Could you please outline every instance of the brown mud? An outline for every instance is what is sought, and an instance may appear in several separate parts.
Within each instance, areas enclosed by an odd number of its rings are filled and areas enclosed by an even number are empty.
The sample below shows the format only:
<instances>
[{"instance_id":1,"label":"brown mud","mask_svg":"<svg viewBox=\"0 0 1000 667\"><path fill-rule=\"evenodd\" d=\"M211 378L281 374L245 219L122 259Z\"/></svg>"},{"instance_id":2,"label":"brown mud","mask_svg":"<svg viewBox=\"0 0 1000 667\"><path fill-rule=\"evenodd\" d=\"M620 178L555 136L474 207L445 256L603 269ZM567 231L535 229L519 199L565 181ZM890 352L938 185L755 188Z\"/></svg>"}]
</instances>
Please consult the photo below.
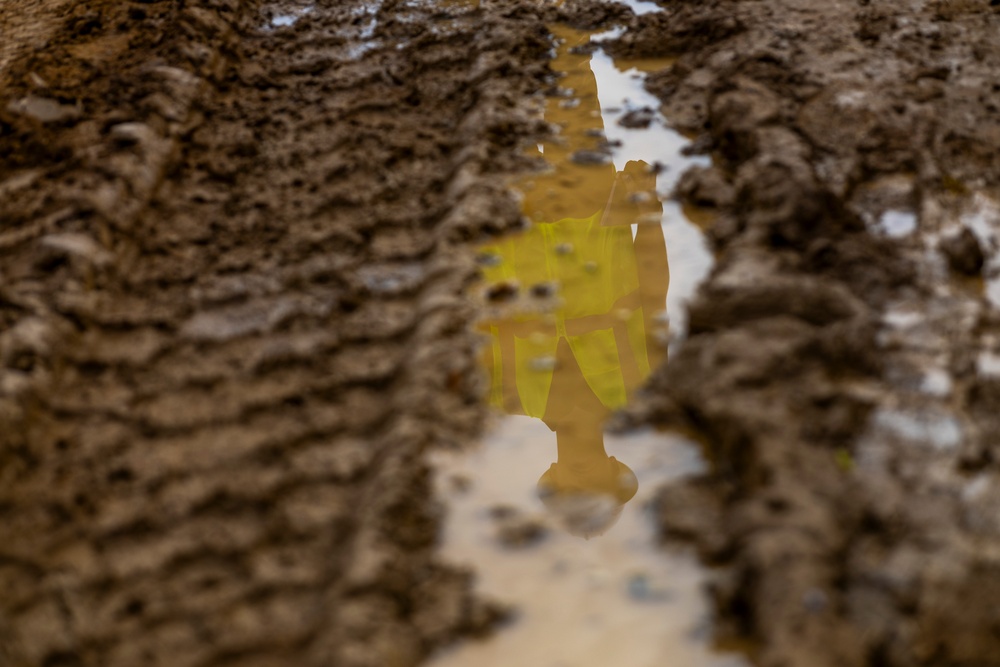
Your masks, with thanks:
<instances>
[{"instance_id":1,"label":"brown mud","mask_svg":"<svg viewBox=\"0 0 1000 667\"><path fill-rule=\"evenodd\" d=\"M756 640L760 665L999 665L1000 473L995 445L996 369L989 364L997 339L998 313L988 297L993 276L982 256L995 257L996 196L1000 182L1000 128L997 112L1000 10L985 2L728 2L669 2L663 14L641 17L616 47L630 56L677 55L678 61L648 82L664 103L664 113L715 157L714 168L687 174L677 190L684 202L715 209L710 229L719 263L690 309L690 337L623 420L686 428L701 437L714 469L704 477L663 490L658 506L665 535L694 539L706 559L730 566L714 588L720 615L734 633Z\"/></svg>"},{"instance_id":2,"label":"brown mud","mask_svg":"<svg viewBox=\"0 0 1000 667\"><path fill-rule=\"evenodd\" d=\"M0 268L0 414L0 665L410 665L452 634L484 629L496 613L468 597L467 576L433 560L436 514L422 452L428 446L471 441L482 418L464 288L477 269L464 240L519 222L499 175L516 164L514 142L537 122L519 108L544 75L546 34L534 17L386 2L377 11L360 2L318 2L292 26L272 26L271 18L291 8L222 0L201 2L78 3L42 49L33 49L3 71L0 111Z\"/></svg>"},{"instance_id":3,"label":"brown mud","mask_svg":"<svg viewBox=\"0 0 1000 667\"><path fill-rule=\"evenodd\" d=\"M727 566L713 588L723 630L755 641L760 665L1000 665L1000 457L992 433L1000 413L1000 318L993 302L998 224L1000 11L986 0L912 3L860 0L672 1L659 13L636 16L624 6L580 1L556 8L525 0L466 2L323 0L317 3L147 0L140 2L4 2L0 68L0 666L413 665L456 635L485 632L501 612L470 596L470 574L443 565L434 553L439 519L425 459L429 448L466 445L477 437L486 415L468 287L477 276L476 243L522 223L506 177L530 166L520 149L549 130L528 101L551 89L549 23L593 29L627 22L629 31L608 48L625 57L678 59L648 80L665 113L716 165L684 177L677 193L688 205L706 208L719 265L691 306L689 337L617 423L663 425L699 435L712 465L711 474L664 489L658 504L665 536L694 540L706 560Z\"/></svg>"}]
</instances>

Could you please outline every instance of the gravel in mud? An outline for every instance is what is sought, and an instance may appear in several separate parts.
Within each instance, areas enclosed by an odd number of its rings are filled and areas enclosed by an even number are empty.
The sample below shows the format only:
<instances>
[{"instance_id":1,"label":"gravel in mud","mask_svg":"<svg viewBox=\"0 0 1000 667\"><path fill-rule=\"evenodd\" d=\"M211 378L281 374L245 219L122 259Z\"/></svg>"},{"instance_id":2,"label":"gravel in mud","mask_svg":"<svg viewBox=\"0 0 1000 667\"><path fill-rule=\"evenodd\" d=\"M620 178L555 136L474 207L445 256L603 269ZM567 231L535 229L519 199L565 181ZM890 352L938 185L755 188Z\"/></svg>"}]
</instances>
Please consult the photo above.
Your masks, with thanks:
<instances>
[{"instance_id":1,"label":"gravel in mud","mask_svg":"<svg viewBox=\"0 0 1000 667\"><path fill-rule=\"evenodd\" d=\"M1000 132L997 110L1000 10L985 0L898 3L885 0L674 0L660 13L634 17L625 6L578 1L554 10L523 0L472 3L324 0L311 5L228 0L51 3L8 0L0 15L0 666L412 665L455 635L485 631L500 612L469 596L469 574L443 566L433 555L438 519L424 458L426 448L472 441L485 418L465 288L476 275L473 243L520 221L502 177L522 167L520 141L546 132L529 97L548 88L549 21L595 28L626 20L632 28L610 48L623 56L676 56L675 64L648 79L668 118L714 156L715 166L689 174L678 189L687 202L711 209L718 267L691 307L689 338L620 421L682 427L703 438L712 474L663 490L658 507L665 534L695 540L707 560L728 566L714 589L719 612L732 634L754 640L760 665L1000 665L1000 458L993 435L1000 409L1000 318L989 297L996 287Z\"/></svg>"}]
</instances>

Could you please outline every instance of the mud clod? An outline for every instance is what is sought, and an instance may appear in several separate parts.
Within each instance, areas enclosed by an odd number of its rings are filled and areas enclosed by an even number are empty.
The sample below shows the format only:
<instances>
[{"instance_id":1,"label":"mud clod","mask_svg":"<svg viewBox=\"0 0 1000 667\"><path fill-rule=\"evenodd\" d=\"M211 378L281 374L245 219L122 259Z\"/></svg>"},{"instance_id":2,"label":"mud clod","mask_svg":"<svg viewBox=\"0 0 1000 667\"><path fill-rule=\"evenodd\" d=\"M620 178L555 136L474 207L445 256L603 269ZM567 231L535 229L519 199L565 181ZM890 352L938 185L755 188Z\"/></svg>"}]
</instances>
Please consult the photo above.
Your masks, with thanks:
<instances>
[{"instance_id":1,"label":"mud clod","mask_svg":"<svg viewBox=\"0 0 1000 667\"><path fill-rule=\"evenodd\" d=\"M953 270L961 274L972 276L981 273L984 262L984 255L979 242L974 233L964 226L960 231L945 237L940 242L940 248L947 258L950 266Z\"/></svg>"},{"instance_id":2,"label":"mud clod","mask_svg":"<svg viewBox=\"0 0 1000 667\"><path fill-rule=\"evenodd\" d=\"M626 113L619 119L618 124L624 127L632 129L641 129L648 128L655 119L656 115L654 110L647 107L631 110Z\"/></svg>"},{"instance_id":3,"label":"mud clod","mask_svg":"<svg viewBox=\"0 0 1000 667\"><path fill-rule=\"evenodd\" d=\"M980 239L1000 185L1000 169L984 153L1000 149L1000 138L986 128L987 104L970 100L965 86L1000 63L1000 52L982 31L998 19L985 2L888 9L869 2L852 17L813 0L776 0L764 3L679 3L667 9L667 20L640 24L621 40L623 52L653 39L681 48L675 65L648 78L667 118L714 148L715 166L685 174L676 191L682 202L715 208L711 230L719 264L690 308L690 336L650 383L644 398L625 412L633 422L675 425L700 434L712 472L662 491L658 505L664 535L695 541L705 559L727 566L712 588L724 630L759 643L758 665L896 666L1000 663L1000 648L987 620L993 609L973 584L995 565L981 507L994 483L981 480L971 492L966 474L995 478L995 449L977 434L993 429L984 407L996 408L989 380L961 381L971 373L992 373L996 344L994 307L971 281L953 281L938 256L924 251L936 244L954 273L979 276L987 262ZM955 233L946 231L959 219L978 225ZM955 399L955 381L969 393Z\"/></svg>"},{"instance_id":4,"label":"mud clod","mask_svg":"<svg viewBox=\"0 0 1000 667\"><path fill-rule=\"evenodd\" d=\"M698 167L689 170L681 176L676 189L675 196L682 201L695 206L717 208L729 208L734 204L736 194L735 189L728 179L716 168L702 168Z\"/></svg>"},{"instance_id":5,"label":"mud clod","mask_svg":"<svg viewBox=\"0 0 1000 667\"><path fill-rule=\"evenodd\" d=\"M179 667L233 664L363 667L414 665L455 636L483 633L503 617L497 608L472 598L469 574L438 564L434 550L438 520L423 456L430 446L455 446L473 441L487 413L476 400L474 336L465 328L471 307L463 292L475 270L469 241L519 224L519 211L499 182L520 163L516 139L531 130L526 101L545 84L546 33L537 15L435 9L421 4L348 2L317 5L286 30L269 26L268 3L252 2L40 4L15 1L29 15L55 11L43 49L25 32L26 46L8 49L8 2L0 13L0 344L0 590L0 665L72 664L117 667L166 662ZM373 42L396 40L400 49L369 48L355 18L371 13ZM441 30L406 36L393 32L433 24Z\"/></svg>"}]
</instances>

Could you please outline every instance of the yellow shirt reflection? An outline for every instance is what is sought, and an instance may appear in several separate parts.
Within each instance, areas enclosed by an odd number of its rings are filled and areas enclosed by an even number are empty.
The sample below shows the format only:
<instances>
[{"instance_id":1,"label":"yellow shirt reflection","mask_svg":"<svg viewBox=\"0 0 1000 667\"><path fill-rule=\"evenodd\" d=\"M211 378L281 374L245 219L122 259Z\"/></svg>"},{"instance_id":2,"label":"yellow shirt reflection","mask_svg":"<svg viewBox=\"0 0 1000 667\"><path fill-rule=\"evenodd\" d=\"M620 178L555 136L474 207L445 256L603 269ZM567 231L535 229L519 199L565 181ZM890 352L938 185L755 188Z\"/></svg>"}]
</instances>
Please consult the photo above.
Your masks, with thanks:
<instances>
[{"instance_id":1,"label":"yellow shirt reflection","mask_svg":"<svg viewBox=\"0 0 1000 667\"><path fill-rule=\"evenodd\" d=\"M603 127L596 85L587 53L574 53L574 47L586 42L586 35L565 29L554 67L568 73L561 85L574 90L574 97L550 103L545 118L562 126L562 141L544 146L544 157L555 169L525 184L524 213L536 223L528 231L505 238L483 249L493 260L484 272L487 283L514 283L525 288L551 286L557 305L547 310L516 308L483 323L492 338L483 360L491 374L491 402L507 412L541 418L557 435L558 460L539 480L540 494L549 506L570 499L601 497L612 500L605 523L583 510L569 530L586 535L603 532L638 487L631 471L604 451L602 424L610 412L622 406L664 355L663 347L650 341L655 318L664 308L669 274L660 219L662 209L655 195L655 175L644 163L632 162L621 172L595 158L596 139ZM630 225L641 222L634 234Z\"/></svg>"}]
</instances>

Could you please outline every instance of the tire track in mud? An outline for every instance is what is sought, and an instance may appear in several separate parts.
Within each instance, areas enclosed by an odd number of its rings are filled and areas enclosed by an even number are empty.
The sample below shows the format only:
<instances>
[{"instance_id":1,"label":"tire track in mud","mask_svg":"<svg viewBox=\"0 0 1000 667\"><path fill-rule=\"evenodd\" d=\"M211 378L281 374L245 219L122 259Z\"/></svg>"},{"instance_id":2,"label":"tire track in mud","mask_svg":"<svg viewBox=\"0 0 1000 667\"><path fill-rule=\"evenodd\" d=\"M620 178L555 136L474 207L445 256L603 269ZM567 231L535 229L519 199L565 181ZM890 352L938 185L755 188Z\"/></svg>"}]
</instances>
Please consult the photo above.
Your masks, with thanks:
<instances>
[{"instance_id":1,"label":"tire track in mud","mask_svg":"<svg viewBox=\"0 0 1000 667\"><path fill-rule=\"evenodd\" d=\"M426 446L472 438L482 418L462 287L476 272L470 254L456 251L466 239L516 223L520 215L497 177L514 166L517 137L539 129L519 104L539 83L547 41L535 17L385 2L365 48L362 3L321 2L291 27L267 31L257 4L222 0L197 3L101 4L74 11L89 30L59 33L50 52L20 59L5 75L3 97L21 105L0 112L2 167L0 410L6 425L0 439L0 663L7 665L408 665L455 633L482 630L496 613L468 597L467 574L443 568L432 559L437 522L422 454Z\"/></svg>"}]
</instances>

